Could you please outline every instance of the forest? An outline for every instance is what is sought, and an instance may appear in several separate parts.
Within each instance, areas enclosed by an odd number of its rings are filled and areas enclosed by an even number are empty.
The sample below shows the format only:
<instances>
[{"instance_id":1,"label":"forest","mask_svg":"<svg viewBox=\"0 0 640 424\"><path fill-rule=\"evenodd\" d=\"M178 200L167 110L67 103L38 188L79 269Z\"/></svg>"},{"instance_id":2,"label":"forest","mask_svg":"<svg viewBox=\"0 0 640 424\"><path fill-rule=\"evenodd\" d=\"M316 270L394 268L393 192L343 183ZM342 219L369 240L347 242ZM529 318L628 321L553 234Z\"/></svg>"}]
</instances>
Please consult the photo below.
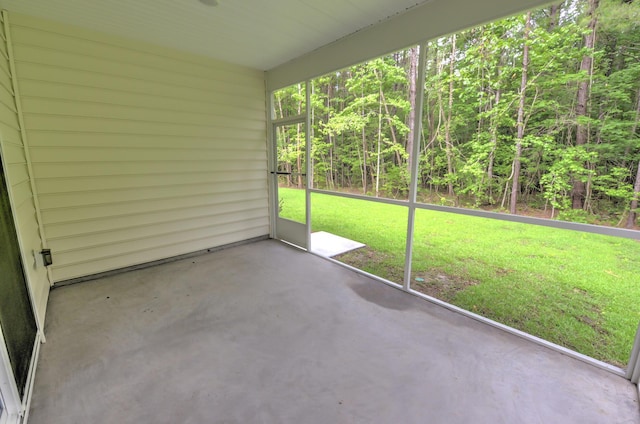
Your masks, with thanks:
<instances>
[{"instance_id":1,"label":"forest","mask_svg":"<svg viewBox=\"0 0 640 424\"><path fill-rule=\"evenodd\" d=\"M640 0L569 0L427 42L422 48L415 46L310 80L311 101L311 186L315 188L406 200L408 193L414 139L419 141L417 201L638 229L636 220L640 185ZM306 159L304 124L277 126L279 170L293 173L280 181L282 185L303 188ZM305 109L305 83L275 91L273 106L275 119L300 115ZM424 87L419 87L418 74L422 64L425 76ZM419 138L412 133L416 122L421 123ZM418 108L423 93L422 109Z\"/></svg>"}]
</instances>

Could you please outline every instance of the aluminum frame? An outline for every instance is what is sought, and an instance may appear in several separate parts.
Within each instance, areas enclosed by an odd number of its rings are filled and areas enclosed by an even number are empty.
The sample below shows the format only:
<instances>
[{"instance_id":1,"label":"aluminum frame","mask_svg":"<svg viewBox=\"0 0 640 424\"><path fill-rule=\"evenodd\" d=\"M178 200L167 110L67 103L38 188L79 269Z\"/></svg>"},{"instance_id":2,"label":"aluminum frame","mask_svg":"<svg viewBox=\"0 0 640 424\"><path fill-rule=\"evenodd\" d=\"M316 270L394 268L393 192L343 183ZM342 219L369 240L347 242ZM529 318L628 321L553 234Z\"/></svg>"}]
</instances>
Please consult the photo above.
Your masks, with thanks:
<instances>
[{"instance_id":1,"label":"aluminum frame","mask_svg":"<svg viewBox=\"0 0 640 424\"><path fill-rule=\"evenodd\" d=\"M36 328L33 348L27 377L25 393L21 400L14 376L5 342L4 335L0 326L0 393L5 407L4 416L0 416L0 424L12 424L20 421L25 422L31 400L35 373L41 343L45 341L45 337L37 307L29 274L26 272L28 261L23 247L21 234L17 219L14 213L16 204L12 191L8 190L8 197L17 238L19 255L23 268L22 273L26 287L28 297L33 313L33 317ZM4 139L0 132L0 160L3 170L8 169L4 153Z\"/></svg>"},{"instance_id":2,"label":"aluminum frame","mask_svg":"<svg viewBox=\"0 0 640 424\"><path fill-rule=\"evenodd\" d=\"M632 350L628 364L626 370L625 377L631 381L632 383L639 384L640 376L640 324L636 333ZM640 391L640 384L639 389Z\"/></svg>"},{"instance_id":3,"label":"aluminum frame","mask_svg":"<svg viewBox=\"0 0 640 424\"><path fill-rule=\"evenodd\" d=\"M37 332L34 342L24 394L21 400L11 366L9 357L1 327L0 329L0 393L5 409L3 412L4 416L0 416L0 424L27 423L33 391L36 371L41 345L43 341Z\"/></svg>"},{"instance_id":4,"label":"aluminum frame","mask_svg":"<svg viewBox=\"0 0 640 424\"><path fill-rule=\"evenodd\" d=\"M12 371L2 329L0 327L0 397L2 397L4 408L3 413L4 417L0 417L0 424L17 422L22 412L20 396Z\"/></svg>"},{"instance_id":5,"label":"aluminum frame","mask_svg":"<svg viewBox=\"0 0 640 424\"><path fill-rule=\"evenodd\" d=\"M417 189L419 166L419 160L414 160L411 165L408 201L367 196L311 188L311 150L310 93L311 79L304 80L306 86L306 106L304 115L271 122L271 129L275 124L294 122L305 117L307 125L306 137L307 177L305 193L306 205L308 251L313 254L310 243L311 229L311 194L314 193L407 207L408 211L407 232L405 254L404 279L401 285L330 258L317 255L325 259L384 283L390 286L484 323L604 370L637 382L640 377L640 326L634 345L628 367L628 371L524 332L411 289L411 279L415 210L421 209L548 227L631 239L640 240L640 231L540 218L530 217L480 210L468 209L417 202ZM421 87L416 98L416 110L422 110L424 98L426 40L419 45L419 65L416 86ZM414 120L414 130L413 158L419 158L422 118ZM269 139L273 142L273 134Z\"/></svg>"},{"instance_id":6,"label":"aluminum frame","mask_svg":"<svg viewBox=\"0 0 640 424\"><path fill-rule=\"evenodd\" d=\"M288 243L308 251L311 243L310 195L309 191L310 185L309 179L310 171L310 161L306 159L305 168L305 223L296 222L279 216L278 175L274 173L277 171L277 132L275 128L290 125L301 124L305 124L305 156L309 159L310 149L310 120L307 112L308 106L304 114L275 120L270 120L269 147L269 152L270 156L269 161L269 185L271 192L269 197L271 206L270 210L271 220L271 237ZM308 105L310 97L309 84L305 85L307 104ZM273 104L273 94L270 92L269 97L271 105ZM270 116L273 117L273 109Z\"/></svg>"}]
</instances>

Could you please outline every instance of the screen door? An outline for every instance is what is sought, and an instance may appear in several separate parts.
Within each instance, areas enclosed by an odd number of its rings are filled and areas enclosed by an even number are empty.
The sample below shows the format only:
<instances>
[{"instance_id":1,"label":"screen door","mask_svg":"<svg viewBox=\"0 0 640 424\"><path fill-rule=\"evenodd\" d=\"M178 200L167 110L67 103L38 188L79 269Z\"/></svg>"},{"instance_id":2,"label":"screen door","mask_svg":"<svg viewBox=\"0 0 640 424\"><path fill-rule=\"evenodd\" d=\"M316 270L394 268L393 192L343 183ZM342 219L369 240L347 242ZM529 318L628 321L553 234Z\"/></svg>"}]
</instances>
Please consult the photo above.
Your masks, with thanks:
<instances>
[{"instance_id":1,"label":"screen door","mask_svg":"<svg viewBox=\"0 0 640 424\"><path fill-rule=\"evenodd\" d=\"M306 127L304 119L280 124L274 124L273 132L275 152L275 169L271 172L275 182L275 205L276 209L275 230L276 238L293 244L303 248L307 249L308 217L306 190L307 185L306 164Z\"/></svg>"}]
</instances>

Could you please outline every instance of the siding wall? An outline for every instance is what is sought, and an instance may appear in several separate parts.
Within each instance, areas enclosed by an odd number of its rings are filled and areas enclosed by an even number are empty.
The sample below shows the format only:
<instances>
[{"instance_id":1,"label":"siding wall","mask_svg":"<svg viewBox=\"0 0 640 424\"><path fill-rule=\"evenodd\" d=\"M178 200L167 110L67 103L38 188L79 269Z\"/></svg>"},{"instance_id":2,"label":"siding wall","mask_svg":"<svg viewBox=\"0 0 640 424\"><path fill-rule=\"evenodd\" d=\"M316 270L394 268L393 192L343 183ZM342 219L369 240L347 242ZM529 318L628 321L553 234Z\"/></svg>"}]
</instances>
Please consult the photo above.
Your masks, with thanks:
<instances>
[{"instance_id":1,"label":"siding wall","mask_svg":"<svg viewBox=\"0 0 640 424\"><path fill-rule=\"evenodd\" d=\"M16 70L45 233L54 258L53 277L56 282L209 248L269 234L267 179L265 91L263 72L17 14L11 14L11 32L16 60Z\"/></svg>"},{"instance_id":2,"label":"siding wall","mask_svg":"<svg viewBox=\"0 0 640 424\"><path fill-rule=\"evenodd\" d=\"M3 159L6 166L5 172L9 188L9 194L14 208L13 212L20 241L25 271L30 290L33 300L36 317L40 329L43 328L50 283L46 268L41 264L36 263L34 252L38 253L44 247L40 236L27 162L18 116L12 80L7 39L4 30L4 19L0 14L0 140L2 144Z\"/></svg>"}]
</instances>

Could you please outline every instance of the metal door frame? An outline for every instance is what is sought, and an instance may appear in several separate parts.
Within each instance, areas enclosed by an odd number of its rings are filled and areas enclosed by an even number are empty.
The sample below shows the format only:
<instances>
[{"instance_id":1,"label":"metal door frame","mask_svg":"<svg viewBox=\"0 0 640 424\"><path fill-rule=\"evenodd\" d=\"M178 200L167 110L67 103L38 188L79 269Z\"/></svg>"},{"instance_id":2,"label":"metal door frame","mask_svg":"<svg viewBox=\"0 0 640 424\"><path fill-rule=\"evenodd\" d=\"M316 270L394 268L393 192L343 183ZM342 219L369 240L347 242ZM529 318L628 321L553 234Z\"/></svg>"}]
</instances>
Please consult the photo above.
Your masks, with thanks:
<instances>
[{"instance_id":1,"label":"metal door frame","mask_svg":"<svg viewBox=\"0 0 640 424\"><path fill-rule=\"evenodd\" d=\"M13 373L3 332L0 326L0 392L6 412L3 412L4 416L0 416L0 424L12 424L20 422L21 417L26 417L30 403L37 361L39 356L40 344L45 340L43 330L40 326L33 290L25 266L28 263L25 256L19 227L15 213L15 203L7 173L8 165L6 161L4 137L0 131L0 172L3 172L6 185L11 214L18 244L19 257L22 265L22 270L28 298L31 305L36 330L24 392L22 397Z\"/></svg>"},{"instance_id":2,"label":"metal door frame","mask_svg":"<svg viewBox=\"0 0 640 424\"><path fill-rule=\"evenodd\" d=\"M5 409L0 417L0 424L10 424L17 423L21 412L22 412L21 402L18 389L15 381L11 367L2 329L0 327L0 396Z\"/></svg>"},{"instance_id":3,"label":"metal door frame","mask_svg":"<svg viewBox=\"0 0 640 424\"><path fill-rule=\"evenodd\" d=\"M268 126L269 154L269 175L270 203L271 237L294 245L306 250L310 250L311 217L310 196L311 180L312 176L310 171L311 167L310 153L311 149L311 128L310 115L308 111L310 103L310 83L306 80L305 85L306 105L304 113L299 115L275 120L273 116L273 93L268 96L270 115ZM277 157L277 127L295 124L305 124L305 130L305 189L305 223L301 223L280 217L278 211L279 207Z\"/></svg>"}]
</instances>

